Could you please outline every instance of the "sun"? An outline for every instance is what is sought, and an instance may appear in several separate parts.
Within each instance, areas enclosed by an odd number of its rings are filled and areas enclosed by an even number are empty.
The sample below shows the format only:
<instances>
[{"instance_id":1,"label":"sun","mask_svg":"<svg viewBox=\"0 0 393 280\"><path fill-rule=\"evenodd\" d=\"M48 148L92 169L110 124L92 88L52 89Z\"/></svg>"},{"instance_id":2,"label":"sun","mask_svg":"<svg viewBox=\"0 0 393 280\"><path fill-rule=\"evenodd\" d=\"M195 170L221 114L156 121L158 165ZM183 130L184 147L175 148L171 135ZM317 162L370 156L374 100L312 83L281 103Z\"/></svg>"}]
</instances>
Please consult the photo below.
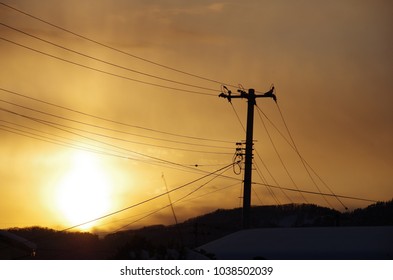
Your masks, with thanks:
<instances>
[{"instance_id":1,"label":"sun","mask_svg":"<svg viewBox=\"0 0 393 280\"><path fill-rule=\"evenodd\" d=\"M98 157L91 153L85 152L78 152L73 156L70 168L63 178L62 178L57 187L57 205L63 217L67 220L67 224L74 226L93 220L108 213L111 206L111 182L108 174L100 162ZM80 229L87 230L94 226L95 222L90 223L79 226Z\"/></svg>"}]
</instances>

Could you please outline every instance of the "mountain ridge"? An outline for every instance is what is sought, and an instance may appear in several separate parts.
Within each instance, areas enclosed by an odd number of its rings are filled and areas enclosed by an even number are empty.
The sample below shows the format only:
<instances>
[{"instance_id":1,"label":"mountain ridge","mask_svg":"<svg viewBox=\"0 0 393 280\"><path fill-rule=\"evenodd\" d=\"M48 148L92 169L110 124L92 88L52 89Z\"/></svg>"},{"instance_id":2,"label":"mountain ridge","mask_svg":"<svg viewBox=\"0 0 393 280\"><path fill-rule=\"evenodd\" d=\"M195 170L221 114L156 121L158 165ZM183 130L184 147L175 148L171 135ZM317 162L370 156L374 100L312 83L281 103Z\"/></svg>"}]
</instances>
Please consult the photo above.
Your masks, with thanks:
<instances>
[{"instance_id":1,"label":"mountain ridge","mask_svg":"<svg viewBox=\"0 0 393 280\"><path fill-rule=\"evenodd\" d=\"M218 209L210 213L191 218L179 224L166 226L162 225L153 225L131 230L126 230L108 234L101 238L95 233L56 231L52 229L36 227L24 228L13 228L6 230L37 244L37 250L36 259L111 259L146 258L150 257L159 258L168 258L168 250L181 252L185 248L194 248L235 232L241 230L241 207L232 209ZM372 226L393 226L393 200L386 202L379 202L368 206L364 208L342 213L336 210L311 204L289 204L277 206L259 206L251 208L251 223L253 228L282 228L305 227ZM4 245L0 238L0 257L7 259L7 256L1 256L1 249ZM172 258L182 258L180 253L178 255ZM135 252L131 256L130 252Z\"/></svg>"}]
</instances>

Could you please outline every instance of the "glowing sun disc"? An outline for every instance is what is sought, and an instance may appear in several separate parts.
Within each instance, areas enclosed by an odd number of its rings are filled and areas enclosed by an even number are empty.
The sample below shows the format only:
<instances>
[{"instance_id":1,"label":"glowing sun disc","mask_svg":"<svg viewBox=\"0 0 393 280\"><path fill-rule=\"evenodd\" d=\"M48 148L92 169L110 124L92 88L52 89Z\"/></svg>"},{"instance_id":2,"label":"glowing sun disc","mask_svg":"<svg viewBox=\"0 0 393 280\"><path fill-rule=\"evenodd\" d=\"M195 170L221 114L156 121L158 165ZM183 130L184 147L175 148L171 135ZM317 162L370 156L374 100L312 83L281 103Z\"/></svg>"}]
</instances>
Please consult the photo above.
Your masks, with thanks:
<instances>
[{"instance_id":1,"label":"glowing sun disc","mask_svg":"<svg viewBox=\"0 0 393 280\"><path fill-rule=\"evenodd\" d=\"M99 163L98 159L91 154L87 153L76 153L73 159L71 168L61 180L57 187L57 205L61 213L68 221L72 226L81 224L97 218L107 213L110 208L110 194L111 186L109 178L103 167ZM95 222L78 227L82 229L87 229L91 228Z\"/></svg>"}]
</instances>

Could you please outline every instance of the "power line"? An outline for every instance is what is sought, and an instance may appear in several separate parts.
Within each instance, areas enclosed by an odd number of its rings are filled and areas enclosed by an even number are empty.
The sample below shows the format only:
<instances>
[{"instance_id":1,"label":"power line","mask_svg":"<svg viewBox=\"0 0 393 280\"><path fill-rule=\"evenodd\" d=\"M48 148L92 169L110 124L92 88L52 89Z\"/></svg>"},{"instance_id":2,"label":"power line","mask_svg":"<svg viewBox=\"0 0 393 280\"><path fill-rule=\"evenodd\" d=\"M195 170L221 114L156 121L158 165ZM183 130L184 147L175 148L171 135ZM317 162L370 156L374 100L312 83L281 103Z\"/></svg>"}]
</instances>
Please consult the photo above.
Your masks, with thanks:
<instances>
[{"instance_id":1,"label":"power line","mask_svg":"<svg viewBox=\"0 0 393 280\"><path fill-rule=\"evenodd\" d=\"M293 144L298 155L300 155L300 153L296 145L288 127L282 113L278 104L276 104L282 119L284 123L284 125ZM314 185L321 194L321 190L320 189L311 175L306 166L303 160L301 160L302 164L306 170L309 177ZM327 200L325 196L322 196L325 201L328 205L332 207L328 200ZM300 157L301 159L303 158L301 157Z\"/></svg>"},{"instance_id":2,"label":"power line","mask_svg":"<svg viewBox=\"0 0 393 280\"><path fill-rule=\"evenodd\" d=\"M180 201L180 203L182 203L193 200L203 197L207 195L221 191L235 186L239 184L239 182L238 182L231 184L227 186L217 189L214 190L200 195L198 196L187 199ZM222 178L222 175L221 176Z\"/></svg>"},{"instance_id":3,"label":"power line","mask_svg":"<svg viewBox=\"0 0 393 280\"><path fill-rule=\"evenodd\" d=\"M127 80L140 83L147 85L178 91L191 93L194 94L210 96L215 96L217 95L213 94L190 90L177 88L169 86L162 85L150 82L144 81L117 74L89 66L79 63L66 59L47 53L33 48L2 37L0 37L0 39L7 42L29 50L51 58L53 58L64 62L84 68L90 70L100 73L105 74L110 76Z\"/></svg>"},{"instance_id":4,"label":"power line","mask_svg":"<svg viewBox=\"0 0 393 280\"><path fill-rule=\"evenodd\" d=\"M279 105L276 102L276 107L277 107L282 120L290 138L292 142L296 152L301 160L302 164L304 167L307 173L314 185L317 189L320 193L321 192L320 187L319 189L318 185L312 176L306 165L306 163L303 157L301 156L299 151L295 143L291 133L287 124L284 117ZM336 197L336 199L344 208L346 210L348 209L344 204L339 198L340 197ZM330 187L328 187L325 183L325 185L329 191L332 193L334 198L335 196L335 194ZM327 200L325 196L323 196L324 200L329 204L327 205L331 205Z\"/></svg>"},{"instance_id":5,"label":"power line","mask_svg":"<svg viewBox=\"0 0 393 280\"><path fill-rule=\"evenodd\" d=\"M91 141L120 150L135 154L146 159L136 159L138 161L152 165L159 165L157 166L169 165L168 168L195 173L207 173L209 172L198 168L200 164L184 164L152 156L139 152L122 147L109 143L86 136L57 126L33 117L27 116L4 108L0 108L0 111L2 111L22 117L33 121L56 129L61 131L66 132ZM221 177L226 178L238 180L239 179L223 175ZM119 156L128 159L133 160L135 159L128 156ZM113 153L118 153L118 151L111 150L109 155L113 155ZM38 139L35 137L29 137L31 138ZM106 153L108 152L104 152L100 154ZM178 167L183 168L182 170ZM37 140L42 140L41 138Z\"/></svg>"},{"instance_id":6,"label":"power line","mask_svg":"<svg viewBox=\"0 0 393 280\"><path fill-rule=\"evenodd\" d=\"M259 116L264 128L271 143L280 162L291 181L293 185L297 188L299 188L298 187L289 171L282 158L280 154L277 149L276 145L275 145L273 140L267 128L265 123L262 118L259 112L259 110L257 110L258 116ZM308 203L307 199L304 197L302 193L300 193L304 201L305 201Z\"/></svg>"},{"instance_id":7,"label":"power line","mask_svg":"<svg viewBox=\"0 0 393 280\"><path fill-rule=\"evenodd\" d=\"M241 120L238 113L237 112L233 104L231 103L233 102L230 102L231 108L232 108L234 113L236 117L244 132L246 132L246 129Z\"/></svg>"},{"instance_id":8,"label":"power line","mask_svg":"<svg viewBox=\"0 0 393 280\"><path fill-rule=\"evenodd\" d=\"M276 185L280 185L271 172L260 155L261 154L257 151L259 150L255 150L258 158L262 163L264 167ZM232 102L229 102L244 132L246 132L246 129L241 120ZM262 174L258 165L257 162L254 162L257 172L261 179L266 180ZM269 191L271 195L278 205L281 204L279 200L276 196L273 191L269 190ZM292 201L292 199L282 190L281 189L282 192L291 203ZM302 196L305 201L307 202L307 200Z\"/></svg>"},{"instance_id":9,"label":"power line","mask_svg":"<svg viewBox=\"0 0 393 280\"><path fill-rule=\"evenodd\" d=\"M267 186L266 186L267 189L269 193L273 199L276 203L278 205L282 204L276 195L273 191L272 189ZM260 170L260 169L257 164L256 166L255 164L257 173L259 176L266 184L267 185L267 181ZM279 186L278 182L275 179L271 174L269 170L267 169L270 175L276 184L277 185ZM289 201L292 201L288 195L282 190L281 190L283 194L287 197Z\"/></svg>"},{"instance_id":10,"label":"power line","mask_svg":"<svg viewBox=\"0 0 393 280\"><path fill-rule=\"evenodd\" d=\"M118 151L86 143L72 139L46 132L33 128L22 125L12 122L4 120L0 120L2 122L11 125L31 130L36 132L41 133L41 135L36 133L27 131L22 129L0 124L2 130L12 133L38 140L66 147L89 152L95 153L101 155L105 155L110 156L152 164L157 164L156 161L149 161L145 159L142 159L119 154ZM0 107L0 111L4 111L11 114L11 111L7 111ZM48 135L53 137L43 136L42 134ZM61 140L55 138L57 138L63 139ZM189 166L195 166L194 164ZM74 143L80 143L78 144Z\"/></svg>"},{"instance_id":11,"label":"power line","mask_svg":"<svg viewBox=\"0 0 393 280\"><path fill-rule=\"evenodd\" d=\"M61 232L67 231L87 224L118 214L125 211L147 203L173 192L195 183L201 180L217 173L232 166L234 164L232 163L228 165L213 172L211 172L194 180L177 187L173 189L155 196L134 204L113 212L104 215L88 221L66 228L60 231Z\"/></svg>"},{"instance_id":12,"label":"power line","mask_svg":"<svg viewBox=\"0 0 393 280\"><path fill-rule=\"evenodd\" d=\"M102 155L109 155L132 160L137 160L141 162L146 163L153 165L163 166L163 164L168 164L171 166L166 166L172 169L178 169L182 171L187 171L176 167L186 168L188 172L192 171L192 173L204 173L209 172L198 168L198 167L203 166L211 166L224 165L222 164L185 164L177 163L154 157L111 144L82 135L69 130L63 129L57 126L36 118L24 115L4 108L0 108L0 110L5 112L19 116L33 121L43 125L49 126L68 133L93 141L121 150L136 154L141 156L150 158L150 161L143 159L136 159L129 156L119 155L117 151L111 149L99 147L91 144L82 143L83 146L73 144L73 142L77 142L73 139L71 140L62 136L60 136L37 130L32 128L27 128L37 131L41 133L47 134L64 139L72 142L72 145L68 142L61 141L57 139L50 138L40 135L29 132L19 130L19 132L9 131L9 129L16 129L14 128L10 128L5 131L12 133L17 134L34 139L39 140L72 148L86 151L95 152ZM223 175L221 176L225 178L237 180L239 179ZM84 147L87 146L94 146L94 149ZM97 148L107 150L110 152L105 151L97 150ZM15 124L19 127L21 125Z\"/></svg>"},{"instance_id":13,"label":"power line","mask_svg":"<svg viewBox=\"0 0 393 280\"><path fill-rule=\"evenodd\" d=\"M46 132L40 131L40 130L3 120L0 120L2 122L31 130L54 137L62 139L64 140L57 139L24 130L17 128L4 125L0 125L2 130L30 138L66 147L89 152L95 153L101 155L105 155L136 161L157 165L159 165L157 160L153 161L149 161L145 159L132 157L125 155L118 154L118 151L113 150L106 148L78 141ZM13 113L12 112L2 108L0 108L0 111L4 111L9 113ZM81 143L78 145L74 143ZM194 164L189 166L195 166Z\"/></svg>"},{"instance_id":14,"label":"power line","mask_svg":"<svg viewBox=\"0 0 393 280\"><path fill-rule=\"evenodd\" d=\"M148 146L152 147L176 150L188 152L195 152L199 153L228 155L233 153L231 153L214 151L198 150L189 149L176 147L172 147L153 144L142 142L135 141L117 137L111 136L104 134L68 126L66 125L57 123L50 121L39 119L40 118L30 117L43 123L51 124L57 126L61 126L66 128L75 130L93 135L98 136L129 143ZM10 102L0 99L0 102L2 102L33 111L36 112L65 120L93 127L113 131L129 134L129 133L121 131L111 129L95 125L90 124L83 122L63 117L53 114L34 109L14 103ZM31 116L19 115L28 118ZM193 144L181 142L184 144L191 145ZM222 148L221 146L217 148ZM12 112L14 111L9 111ZM194 144L197 145L199 144Z\"/></svg>"},{"instance_id":15,"label":"power line","mask_svg":"<svg viewBox=\"0 0 393 280\"><path fill-rule=\"evenodd\" d=\"M221 177L223 173L224 173L230 169L235 163L233 163L227 166L227 167L222 169L218 172L217 172L215 176L205 183L201 185L197 188L186 195L180 198L173 203L176 203L183 200L199 190L204 187L211 182L219 177Z\"/></svg>"},{"instance_id":16,"label":"power line","mask_svg":"<svg viewBox=\"0 0 393 280\"><path fill-rule=\"evenodd\" d=\"M277 186L265 183L254 182L254 184L262 185L269 188L273 188L291 191L295 191L305 193L311 194L331 196L337 196L335 195L336 194L330 194L315 192L303 190L298 190L290 188L280 187L282 186ZM372 202L376 202L378 201L368 199L358 198L347 196L343 196L337 195L338 198L339 197L343 198L354 199ZM216 176L216 177L220 177L239 180L237 178L222 176L222 174L227 170L223 170L225 171L221 173ZM134 160L138 160L143 161L143 160L133 158L125 157L120 156L120 157ZM233 164L237 163L232 163L228 165L230 169L231 168ZM102 154L108 154L106 153L98 152ZM7 127L3 125L0 126L8 128ZM89 148L87 151L91 151ZM224 168L222 168L218 170L222 170ZM12 128L10 129L14 129L16 128ZM196 191L196 190L192 192L192 193ZM219 172L217 171L218 172L213 172L215 173ZM1 107L0 110L2 110Z\"/></svg>"},{"instance_id":17,"label":"power line","mask_svg":"<svg viewBox=\"0 0 393 280\"><path fill-rule=\"evenodd\" d=\"M147 214L146 214L139 218L131 222L124 225L123 225L115 230L110 232L109 234L113 234L119 232L119 231L127 228L133 224L134 224L151 216L171 206L171 204L169 204L152 211L151 211ZM127 217L126 219L128 219Z\"/></svg>"},{"instance_id":18,"label":"power line","mask_svg":"<svg viewBox=\"0 0 393 280\"><path fill-rule=\"evenodd\" d=\"M227 83L205 77L181 70L159 63L153 61L124 51L108 45L82 35L57 25L26 12L25 12L10 5L0 2L0 4L9 8L24 15L39 21L55 28L63 31L72 35L93 43L122 54L142 61L164 68L169 70L203 80L219 84L227 84ZM229 85L229 86L237 88L237 86Z\"/></svg>"},{"instance_id":19,"label":"power line","mask_svg":"<svg viewBox=\"0 0 393 280\"><path fill-rule=\"evenodd\" d=\"M93 118L120 125L128 127L147 131L166 135L195 140L215 142L224 143L229 143L233 144L233 141L231 141L216 139L197 137L192 136L173 133L144 127L130 124L102 117L77 110L64 106L63 106L50 102L40 99L31 97L27 95L14 91L8 90L9 89L0 88L2 91L18 96L38 102L49 105L72 112L76 113ZM165 139L145 136L140 135L136 134L131 134L133 135L143 137L165 141L177 143L184 143L182 142L174 141ZM202 144L194 144L196 145L203 146ZM218 145L214 147L219 147Z\"/></svg>"},{"instance_id":20,"label":"power line","mask_svg":"<svg viewBox=\"0 0 393 280\"><path fill-rule=\"evenodd\" d=\"M252 190L254 194L257 198L259 201L262 206L263 204L263 203L258 194L253 187Z\"/></svg>"},{"instance_id":21,"label":"power line","mask_svg":"<svg viewBox=\"0 0 393 280\"><path fill-rule=\"evenodd\" d=\"M188 172L200 174L207 173L208 171L192 168L190 167L209 166L217 166L215 165L193 164L185 165L187 164L182 164L183 168L188 166L190 169L185 170L175 166L166 166L158 161L150 160L139 158L132 157L128 155L124 155L118 154L118 151L111 150L107 148L100 147L88 144L82 142L82 145L92 146L96 148L87 147L47 137L12 127L6 126L0 124L0 130L1 130L18 135L52 144L61 146L77 150L93 153L100 155L110 156L118 158L130 160L152 165L160 166L185 172ZM233 179L238 180L235 178L222 175L223 178ZM222 163L217 165L223 165ZM69 140L74 142L74 140Z\"/></svg>"},{"instance_id":22,"label":"power line","mask_svg":"<svg viewBox=\"0 0 393 280\"><path fill-rule=\"evenodd\" d=\"M139 218L138 219L126 224L126 225L122 226L114 231L111 232L113 233L117 232L120 230L129 226L150 216L171 206L168 204L158 209L151 211L149 211L146 216L145 213L134 215L132 217L128 217L109 222L104 224L101 224L97 227L101 227L110 224L114 223L118 223L123 220L125 220L139 216L144 215L143 217ZM239 182L236 182L218 189L215 189L206 193L186 199L184 197L180 199L175 201L173 204L178 203L183 203L194 200L198 199L205 196L210 195L214 193L222 191L235 186L239 184ZM222 172L221 171L221 175L215 177L215 178L220 177L224 177ZM233 179L235 178L231 178L229 179ZM212 180L208 181L211 182ZM194 192L196 191L191 191Z\"/></svg>"},{"instance_id":23,"label":"power line","mask_svg":"<svg viewBox=\"0 0 393 280\"><path fill-rule=\"evenodd\" d=\"M124 70L142 75L153 78L168 82L174 83L185 86L192 87L204 90L212 91L216 92L218 89L214 89L200 86L182 82L150 74L127 67L123 66L95 57L86 54L66 47L47 40L19 29L8 25L0 22L0 24L10 29L18 32L35 39L57 47L62 49L79 55L99 62L118 68Z\"/></svg>"},{"instance_id":24,"label":"power line","mask_svg":"<svg viewBox=\"0 0 393 280\"><path fill-rule=\"evenodd\" d=\"M369 199L361 198L356 197L339 195L327 193L323 193L310 191L298 189L283 187L276 186L272 185L267 185L269 184L255 182L254 184L265 186L268 186L272 188L277 188L277 189L281 188L285 190L295 192L299 192L316 195L328 196L333 197L344 198L349 199L362 201L373 202L375 203L379 201Z\"/></svg>"},{"instance_id":25,"label":"power line","mask_svg":"<svg viewBox=\"0 0 393 280\"><path fill-rule=\"evenodd\" d=\"M314 174L325 186L334 196L334 193L330 187L327 184L318 174L304 158L300 153L298 149L294 145L294 144L290 142L287 138L277 127L261 109L260 109L258 105L257 108L269 122L281 136L292 149L294 150L301 160L303 164L307 166L306 170L308 174L308 176L312 177L308 170L308 169L309 168ZM336 198L345 209L347 209L347 207L340 201L338 197ZM283 119L283 116L281 112L281 116ZM285 122L285 118L283 121Z\"/></svg>"},{"instance_id":26,"label":"power line","mask_svg":"<svg viewBox=\"0 0 393 280\"><path fill-rule=\"evenodd\" d=\"M133 224L153 215L169 207L173 207L174 204L181 203L199 198L206 195L219 191L221 191L228 188L238 184L238 183L227 186L218 190L215 190L211 192L203 194L197 197L193 197L186 200L184 198L188 197L208 184L219 177L231 168L231 166L228 166L222 170L218 173L217 172L216 176L211 179L190 192L189 193L173 202L169 199L170 204L168 204L155 210L148 212L147 214L140 218L118 228L114 231L111 233L115 233L123 229L128 227ZM168 193L168 187L166 186L166 182L164 177L162 177L164 181L165 186ZM174 210L172 210L174 217L176 217ZM175 218L176 224L177 224L177 218ZM126 218L124 219L128 219L130 218ZM169 197L169 192L168 195ZM106 225L108 224L103 224Z\"/></svg>"},{"instance_id":27,"label":"power line","mask_svg":"<svg viewBox=\"0 0 393 280\"><path fill-rule=\"evenodd\" d=\"M262 163L265 169L266 169L270 176L272 178L276 185L279 185L278 181L275 178L272 174L257 150L255 150L257 155L259 159ZM233 102L229 102L235 114L237 119L241 126L244 132L246 132L246 129L241 120L237 111L232 103ZM257 163L255 162L254 162L257 172L261 179L265 179L264 178ZM269 191L273 198L277 203L278 205L281 204L279 200L274 193L270 189ZM283 194L287 197L288 200L292 202L291 198L282 190L281 190Z\"/></svg>"},{"instance_id":28,"label":"power line","mask_svg":"<svg viewBox=\"0 0 393 280\"><path fill-rule=\"evenodd\" d=\"M56 139L54 139L40 135L30 132L25 131L20 129L4 125L0 125L0 129L4 131L22 136L41 141L74 149L82 151L85 151L101 155L111 156L130 160L139 161L146 161L146 160L134 158L127 156L116 154L112 152L103 151L90 148L82 146Z\"/></svg>"},{"instance_id":29,"label":"power line","mask_svg":"<svg viewBox=\"0 0 393 280\"><path fill-rule=\"evenodd\" d=\"M273 85L269 91L262 94L255 94L255 89L249 89L248 92L242 90L238 90L238 95L232 95L232 92L223 85L222 91L218 96L227 99L231 103L232 99L245 98L248 102L247 117L246 142L245 163L244 184L243 207L243 228L250 228L250 207L251 201L252 169L253 147L253 134L254 112L254 108L256 104L256 98L272 98L276 103L278 108L277 100L276 96L274 92L274 87ZM303 165L306 169L311 179L315 186L329 205L329 203L325 197L320 190L318 186L308 170L304 162L302 161ZM284 119L280 109L279 108L280 113L293 144L300 157L300 155L287 126Z\"/></svg>"},{"instance_id":30,"label":"power line","mask_svg":"<svg viewBox=\"0 0 393 280\"><path fill-rule=\"evenodd\" d=\"M112 144L106 143L106 142L82 135L78 133L61 128L55 125L50 124L44 121L15 112L2 108L0 108L1 111L4 111L25 118L29 119L34 121L57 129L86 139L102 144L132 153L143 157L155 160L159 162L172 165L195 170L193 167L185 165L171 161L148 155L135 151L120 147Z\"/></svg>"},{"instance_id":31,"label":"power line","mask_svg":"<svg viewBox=\"0 0 393 280\"><path fill-rule=\"evenodd\" d=\"M164 173L162 173L162 179L164 183L166 190L168 194L168 198L171 208L174 219L176 225L178 224L178 220L174 209L172 201L170 196L169 191L164 175Z\"/></svg>"},{"instance_id":32,"label":"power line","mask_svg":"<svg viewBox=\"0 0 393 280\"><path fill-rule=\"evenodd\" d=\"M225 172L232 167L230 165L214 177L208 181L186 195L179 199L173 202L170 201L170 204L167 205L153 211L152 211L140 218L124 225L114 231L113 233L120 231L122 229L126 228L135 223L144 219L173 205L174 204L181 203L198 198L217 191L217 190L216 190L212 192L195 197L185 200L185 198L191 195L202 188L208 184L212 181L219 177ZM221 191L229 187L227 185L227 187L218 190ZM229 186L230 187L234 185L233 184Z\"/></svg>"}]
</instances>

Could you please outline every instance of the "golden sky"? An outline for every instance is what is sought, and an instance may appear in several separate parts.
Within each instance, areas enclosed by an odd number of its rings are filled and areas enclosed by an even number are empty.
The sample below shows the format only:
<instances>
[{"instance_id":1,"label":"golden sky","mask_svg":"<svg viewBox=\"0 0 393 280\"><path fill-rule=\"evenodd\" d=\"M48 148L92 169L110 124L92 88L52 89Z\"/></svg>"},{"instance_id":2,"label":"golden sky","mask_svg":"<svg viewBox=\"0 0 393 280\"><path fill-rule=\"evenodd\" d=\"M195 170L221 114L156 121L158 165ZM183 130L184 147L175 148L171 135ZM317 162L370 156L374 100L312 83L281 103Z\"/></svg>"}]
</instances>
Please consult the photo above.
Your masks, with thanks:
<instances>
[{"instance_id":1,"label":"golden sky","mask_svg":"<svg viewBox=\"0 0 393 280\"><path fill-rule=\"evenodd\" d=\"M341 198L341 202L349 208L363 207L375 201L392 199L393 133L393 81L391 77L393 56L393 9L391 1L216 1L75 1L3 1L0 7L0 141L0 228L29 226L70 227L134 205L177 188L170 195L179 221L220 208L240 207L242 176L225 167L232 163L236 142L246 139L237 115L246 124L246 100L236 99L231 104L218 97L223 84L236 93L236 86L266 92L274 83L279 107L270 99L258 99L254 127L255 151L253 182L270 184L273 189L256 183L253 187L252 205L296 203L314 203L344 211L342 204L336 198L276 188L326 193L365 199L370 201ZM156 199L87 225L99 231L116 230L126 225L174 223L168 196L163 195ZM307 170L294 150L279 109L306 164ZM206 176L217 169L228 177Z\"/></svg>"}]
</instances>

